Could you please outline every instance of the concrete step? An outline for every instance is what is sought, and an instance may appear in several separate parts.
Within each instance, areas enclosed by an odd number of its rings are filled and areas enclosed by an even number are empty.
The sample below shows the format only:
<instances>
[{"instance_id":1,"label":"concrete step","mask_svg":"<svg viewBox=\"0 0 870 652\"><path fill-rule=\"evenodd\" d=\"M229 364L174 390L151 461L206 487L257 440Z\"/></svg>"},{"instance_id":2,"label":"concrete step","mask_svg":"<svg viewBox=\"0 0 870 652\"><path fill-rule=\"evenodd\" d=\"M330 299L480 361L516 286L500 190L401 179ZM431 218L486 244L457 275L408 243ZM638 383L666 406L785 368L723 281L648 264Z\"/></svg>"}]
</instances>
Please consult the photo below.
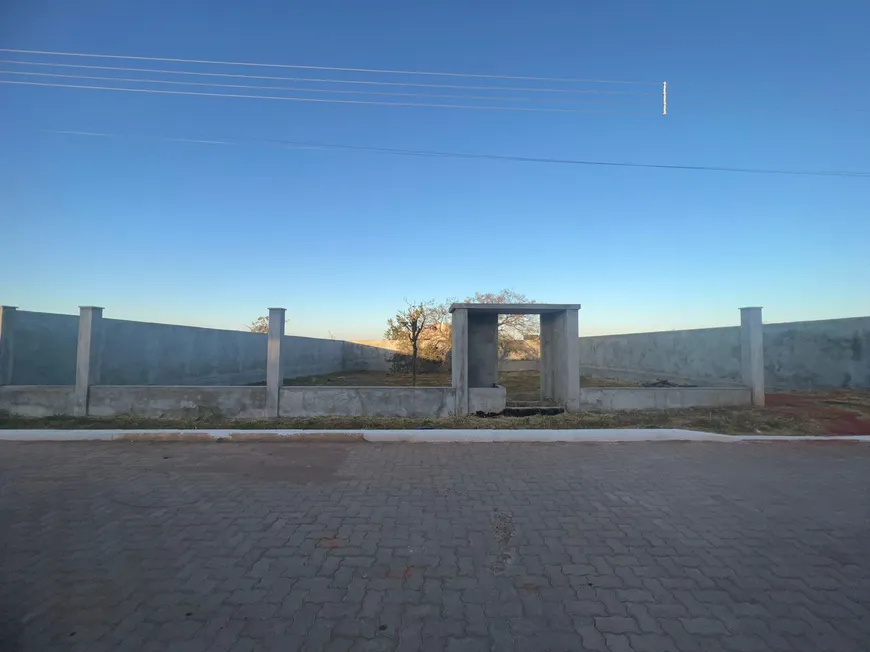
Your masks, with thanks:
<instances>
[{"instance_id":1,"label":"concrete step","mask_svg":"<svg viewBox=\"0 0 870 652\"><path fill-rule=\"evenodd\" d=\"M541 404L533 405L507 405L501 416L508 416L519 417L539 415L555 415L565 413L564 407L556 405Z\"/></svg>"}]
</instances>

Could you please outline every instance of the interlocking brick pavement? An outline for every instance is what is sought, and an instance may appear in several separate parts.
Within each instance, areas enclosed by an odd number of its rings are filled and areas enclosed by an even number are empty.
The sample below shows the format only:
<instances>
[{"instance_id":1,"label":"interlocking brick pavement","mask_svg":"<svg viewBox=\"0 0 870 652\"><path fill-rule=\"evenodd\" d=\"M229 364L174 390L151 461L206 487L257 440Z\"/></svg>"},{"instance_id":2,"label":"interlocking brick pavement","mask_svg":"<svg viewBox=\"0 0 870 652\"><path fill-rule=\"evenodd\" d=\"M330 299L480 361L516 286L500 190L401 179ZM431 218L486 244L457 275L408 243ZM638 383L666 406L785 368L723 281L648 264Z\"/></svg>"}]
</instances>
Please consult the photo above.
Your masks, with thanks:
<instances>
[{"instance_id":1,"label":"interlocking brick pavement","mask_svg":"<svg viewBox=\"0 0 870 652\"><path fill-rule=\"evenodd\" d=\"M1 443L0 448L0 648L4 650L189 650L193 651L288 650L366 651L389 650L580 650L624 652L796 650L870 650L870 446L842 444L497 444L237 443Z\"/></svg>"}]
</instances>

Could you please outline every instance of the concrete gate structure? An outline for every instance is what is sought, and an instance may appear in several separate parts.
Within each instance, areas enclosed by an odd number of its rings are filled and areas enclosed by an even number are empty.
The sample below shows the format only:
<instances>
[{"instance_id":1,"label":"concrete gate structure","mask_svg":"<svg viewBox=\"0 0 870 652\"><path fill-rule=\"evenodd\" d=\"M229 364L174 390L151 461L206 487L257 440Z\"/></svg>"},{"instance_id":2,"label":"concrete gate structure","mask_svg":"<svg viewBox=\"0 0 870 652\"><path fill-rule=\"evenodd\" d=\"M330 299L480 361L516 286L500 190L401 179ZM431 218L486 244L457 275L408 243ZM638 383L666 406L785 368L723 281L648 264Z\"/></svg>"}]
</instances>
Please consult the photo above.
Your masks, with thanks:
<instances>
[{"instance_id":1,"label":"concrete gate structure","mask_svg":"<svg viewBox=\"0 0 870 652\"><path fill-rule=\"evenodd\" d=\"M58 415L108 417L131 414L159 418L188 418L206 414L245 419L346 416L422 418L429 419L471 414L502 415L507 407L506 387L498 385L498 314L538 314L541 321L541 398L568 411L651 409L764 405L764 368L762 311L760 307L742 308L739 338L725 339L725 347L741 368L740 381L724 384L639 387L580 387L579 304L476 304L460 303L451 305L453 328L452 377L451 386L422 387L368 386L284 386L284 380L300 363L285 365L287 344L306 367L312 345L329 346L331 365L344 366L345 343L284 336L285 309L269 309L269 335L192 328L179 332L184 327L104 319L101 308L82 306L69 352L74 354L74 383L51 385L14 384L16 349L25 354L37 347L53 347L55 318L76 319L66 315L52 315L46 330L33 321L35 314L0 305L0 411L31 418ZM169 385L154 381L149 374L139 374L147 383L105 382L117 378L118 358L131 357L125 351L132 344L145 352L132 360L145 365L156 359L177 367L174 357L202 344L206 352L217 351L217 345L251 354L230 359L232 372L265 372L266 384L205 384ZM658 356L677 355L680 351L664 342ZM241 364L262 355L262 367ZM700 363L710 359L699 350ZM52 336L33 340L41 332Z\"/></svg>"},{"instance_id":2,"label":"concrete gate structure","mask_svg":"<svg viewBox=\"0 0 870 652\"><path fill-rule=\"evenodd\" d=\"M579 304L542 304L520 303L509 304L483 303L454 303L449 310L452 316L452 385L455 391L456 415L469 414L469 388L490 388L498 385L498 316L508 314L536 314L540 316L541 337L540 348L541 399L559 404L570 412L581 411L579 340Z\"/></svg>"}]
</instances>

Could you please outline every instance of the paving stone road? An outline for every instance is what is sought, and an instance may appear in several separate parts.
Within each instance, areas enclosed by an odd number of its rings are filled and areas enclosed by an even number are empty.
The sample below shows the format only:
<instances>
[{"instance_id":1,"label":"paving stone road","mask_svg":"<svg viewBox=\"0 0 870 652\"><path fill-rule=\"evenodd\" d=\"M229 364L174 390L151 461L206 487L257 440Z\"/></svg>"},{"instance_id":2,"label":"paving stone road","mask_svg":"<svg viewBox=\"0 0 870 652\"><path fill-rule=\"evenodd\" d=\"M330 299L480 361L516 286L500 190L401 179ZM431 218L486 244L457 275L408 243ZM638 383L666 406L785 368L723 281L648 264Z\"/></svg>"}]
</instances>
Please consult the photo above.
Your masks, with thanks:
<instances>
[{"instance_id":1,"label":"paving stone road","mask_svg":"<svg viewBox=\"0 0 870 652\"><path fill-rule=\"evenodd\" d=\"M850 444L556 444L180 443L1 443L0 448L0 650L130 650L209 651L276 650L359 651L585 650L621 652L799 650L845 652L870 648L870 446Z\"/></svg>"}]
</instances>

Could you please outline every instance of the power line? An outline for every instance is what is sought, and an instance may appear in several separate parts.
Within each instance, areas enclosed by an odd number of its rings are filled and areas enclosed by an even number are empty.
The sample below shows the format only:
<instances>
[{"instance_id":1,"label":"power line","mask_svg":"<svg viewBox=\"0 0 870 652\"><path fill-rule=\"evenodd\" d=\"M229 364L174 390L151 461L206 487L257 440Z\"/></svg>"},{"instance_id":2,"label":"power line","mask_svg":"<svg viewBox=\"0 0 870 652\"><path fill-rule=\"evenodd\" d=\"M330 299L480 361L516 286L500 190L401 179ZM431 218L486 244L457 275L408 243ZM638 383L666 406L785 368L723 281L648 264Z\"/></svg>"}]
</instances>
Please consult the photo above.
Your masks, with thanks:
<instances>
[{"instance_id":1,"label":"power line","mask_svg":"<svg viewBox=\"0 0 870 652\"><path fill-rule=\"evenodd\" d=\"M410 149L278 139L262 139L242 137L223 137L207 139L183 139L158 136L157 139L210 144L227 144L250 143L305 149L327 149L370 152L398 155L443 158L450 158L580 166L598 166L609 167L721 172L772 175L835 177L870 178L870 172L815 170L804 170L695 165L665 164L588 160L504 155L479 153ZM42 131L74 135L123 138L119 134L43 129Z\"/></svg>"},{"instance_id":2,"label":"power line","mask_svg":"<svg viewBox=\"0 0 870 652\"><path fill-rule=\"evenodd\" d=\"M497 75L489 74L422 71L338 67L286 64L207 60L103 54L0 48L0 52L23 54L72 57L170 62L175 63L254 67L333 71L373 74L395 74L468 78L494 79L572 83L622 84L627 85L659 85L661 82L652 82L613 80L562 78L526 76Z\"/></svg>"},{"instance_id":3,"label":"power line","mask_svg":"<svg viewBox=\"0 0 870 652\"><path fill-rule=\"evenodd\" d=\"M215 82L200 82L105 76L83 75L70 75L66 74L23 71L0 70L0 74L46 77L54 78L75 79L174 85L187 86L232 88L315 93L388 96L399 97L418 97L452 99L460 99L474 101L538 102L543 103L599 103L604 100L564 98L478 96L423 93L410 93L357 90L327 89L296 87L286 87L269 85L231 84Z\"/></svg>"},{"instance_id":4,"label":"power line","mask_svg":"<svg viewBox=\"0 0 870 652\"><path fill-rule=\"evenodd\" d=\"M414 82L398 82L302 77L292 77L191 71L115 66L104 66L11 60L0 60L4 64L81 69L122 71L127 72L142 72L156 74L164 74L266 80L361 85L428 88L459 90L508 91L523 92L577 94L607 94L641 96L659 96L658 91L632 91L609 89L580 89L501 86L490 86L433 84Z\"/></svg>"},{"instance_id":5,"label":"power line","mask_svg":"<svg viewBox=\"0 0 870 652\"><path fill-rule=\"evenodd\" d=\"M601 114L616 113L612 111L594 109L545 108L539 107L485 106L415 102L385 102L370 100L354 100L292 97L264 95L222 93L214 93L195 91L110 87L104 86L8 80L0 79L0 84L110 91L172 95L211 97L238 98L317 103L388 106L403 107L415 107L481 110L514 111L534 113L596 113Z\"/></svg>"}]
</instances>

